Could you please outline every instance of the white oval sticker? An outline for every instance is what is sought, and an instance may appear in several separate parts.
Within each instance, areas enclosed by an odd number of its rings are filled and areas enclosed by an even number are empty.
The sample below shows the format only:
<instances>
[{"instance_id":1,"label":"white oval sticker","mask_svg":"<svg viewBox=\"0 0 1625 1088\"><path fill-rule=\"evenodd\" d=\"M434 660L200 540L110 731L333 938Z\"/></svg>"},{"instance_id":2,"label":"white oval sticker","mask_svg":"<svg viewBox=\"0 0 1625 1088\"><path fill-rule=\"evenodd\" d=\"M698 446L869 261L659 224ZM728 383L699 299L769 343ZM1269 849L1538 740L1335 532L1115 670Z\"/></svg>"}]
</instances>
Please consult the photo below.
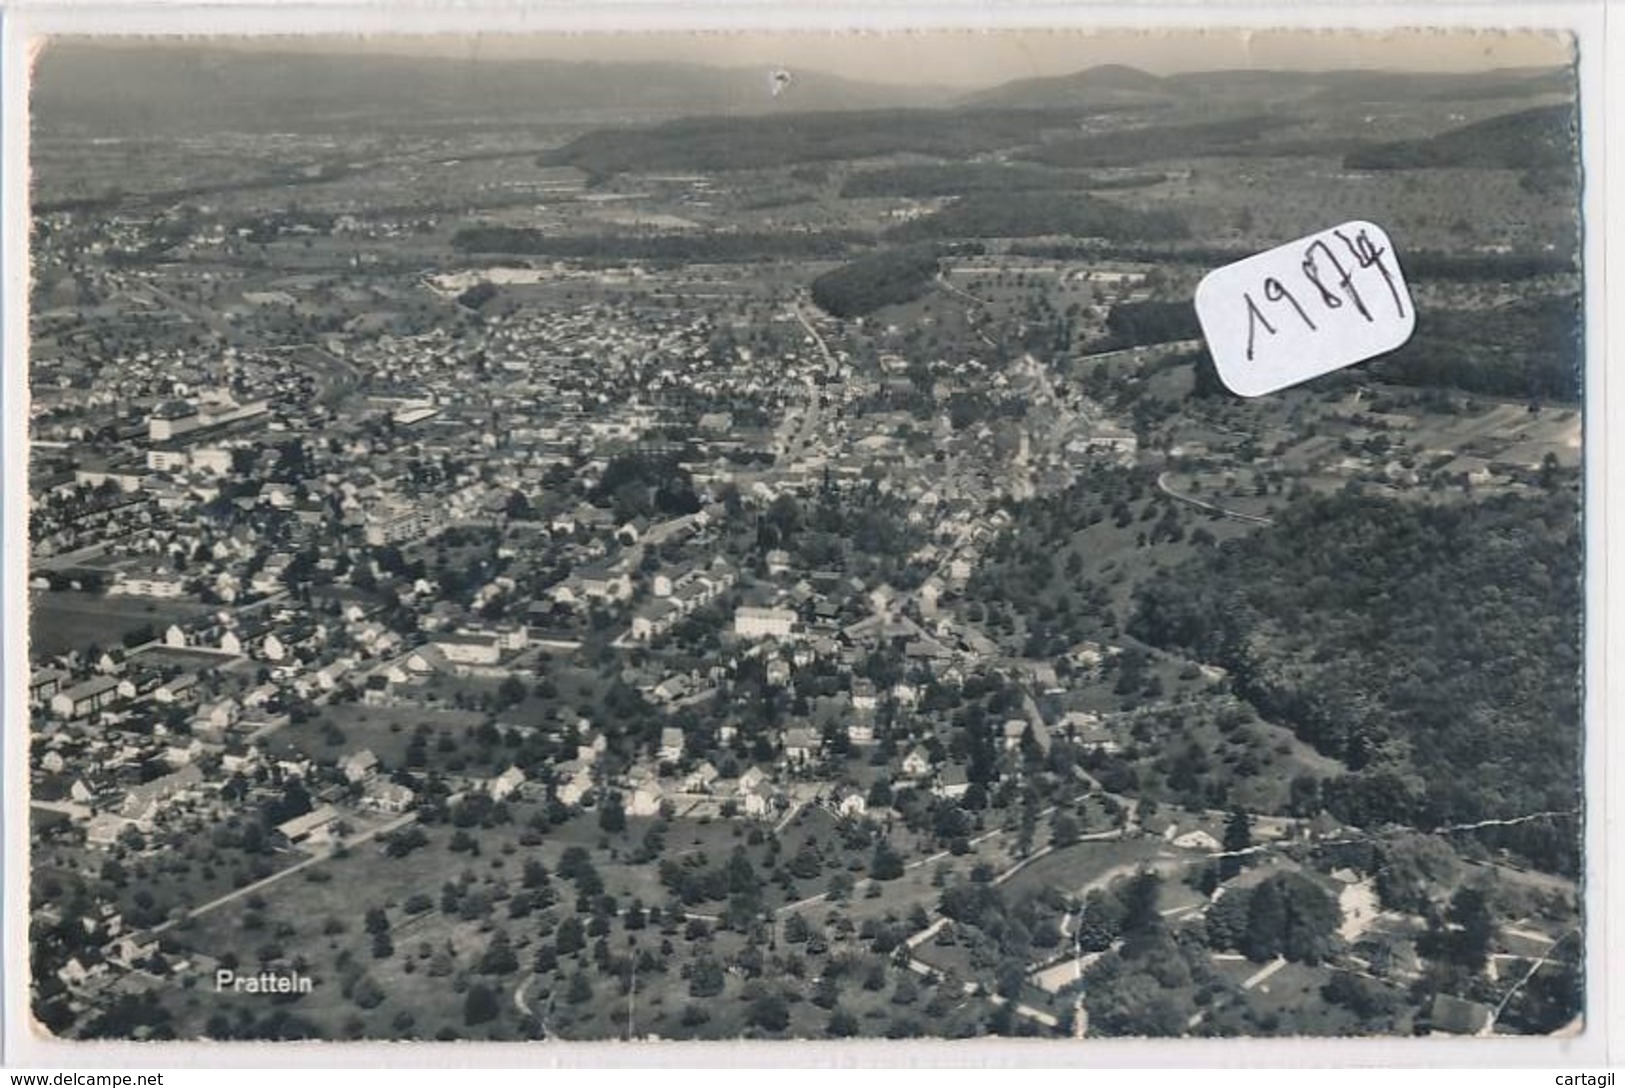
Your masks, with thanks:
<instances>
[{"instance_id":1,"label":"white oval sticker","mask_svg":"<svg viewBox=\"0 0 1625 1088\"><path fill-rule=\"evenodd\" d=\"M1209 272L1196 289L1195 306L1207 345L1221 380L1234 392L1248 398L1270 393L1395 349L1408 340L1415 328L1414 308L1390 238L1381 227L1357 219Z\"/></svg>"}]
</instances>

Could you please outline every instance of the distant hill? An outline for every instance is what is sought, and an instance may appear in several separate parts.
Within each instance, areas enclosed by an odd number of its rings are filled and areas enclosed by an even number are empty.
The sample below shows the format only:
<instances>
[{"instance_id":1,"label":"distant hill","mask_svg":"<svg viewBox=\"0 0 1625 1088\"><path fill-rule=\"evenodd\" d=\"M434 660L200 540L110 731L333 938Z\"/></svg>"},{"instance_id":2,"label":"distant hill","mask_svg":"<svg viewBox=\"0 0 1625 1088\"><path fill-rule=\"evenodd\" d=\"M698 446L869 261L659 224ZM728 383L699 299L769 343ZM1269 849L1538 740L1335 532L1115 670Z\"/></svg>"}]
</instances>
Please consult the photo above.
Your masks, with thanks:
<instances>
[{"instance_id":1,"label":"distant hill","mask_svg":"<svg viewBox=\"0 0 1625 1088\"><path fill-rule=\"evenodd\" d=\"M1237 69L1180 73L1161 77L1124 65L1104 65L1063 76L1016 80L966 96L961 103L977 107L1045 109L1084 106L1170 105L1188 103L1231 108L1332 99L1343 102L1382 102L1459 99L1514 98L1575 93L1572 69L1522 68L1463 73L1429 73L1362 70L1303 71Z\"/></svg>"},{"instance_id":2,"label":"distant hill","mask_svg":"<svg viewBox=\"0 0 1625 1088\"><path fill-rule=\"evenodd\" d=\"M960 104L976 108L1020 109L1076 107L1125 106L1169 103L1182 96L1182 92L1162 78L1126 65L1102 65L1065 76L1025 79L1007 83L966 96Z\"/></svg>"},{"instance_id":3,"label":"distant hill","mask_svg":"<svg viewBox=\"0 0 1625 1088\"><path fill-rule=\"evenodd\" d=\"M1379 170L1456 167L1528 170L1573 167L1577 157L1576 118L1574 106L1565 104L1519 111L1463 126L1425 139L1397 141L1355 149L1346 156L1347 168Z\"/></svg>"},{"instance_id":4,"label":"distant hill","mask_svg":"<svg viewBox=\"0 0 1625 1088\"><path fill-rule=\"evenodd\" d=\"M786 91L774 98L768 71L682 64L569 62L549 59L468 61L456 58L367 54L255 52L197 45L108 45L71 42L50 47L38 62L32 102L36 123L104 132L278 131L289 130L341 131L362 124L395 128L513 122L534 119L594 122L695 114L742 114L928 105L948 101L948 93L926 88L861 83L802 69Z\"/></svg>"}]
</instances>

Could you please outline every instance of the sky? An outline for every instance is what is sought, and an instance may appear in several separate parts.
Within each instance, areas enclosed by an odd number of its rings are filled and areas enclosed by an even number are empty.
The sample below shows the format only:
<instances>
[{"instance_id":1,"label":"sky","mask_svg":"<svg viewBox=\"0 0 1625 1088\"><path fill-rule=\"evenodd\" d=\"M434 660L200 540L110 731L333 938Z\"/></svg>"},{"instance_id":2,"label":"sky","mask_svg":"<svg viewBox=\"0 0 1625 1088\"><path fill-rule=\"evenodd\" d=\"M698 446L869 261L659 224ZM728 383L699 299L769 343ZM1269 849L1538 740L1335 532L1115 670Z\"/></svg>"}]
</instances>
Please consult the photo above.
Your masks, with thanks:
<instances>
[{"instance_id":1,"label":"sky","mask_svg":"<svg viewBox=\"0 0 1625 1088\"><path fill-rule=\"evenodd\" d=\"M862 81L978 87L1015 79L1067 74L1101 64L1125 64L1154 73L1240 68L1318 70L1355 68L1418 71L1469 71L1508 67L1546 67L1571 63L1572 42L1559 33L1459 30L1374 32L1293 30L1133 31L728 32L607 33L409 37L215 39L209 43L252 49L418 54L494 59L555 58L582 61L652 61L687 62L728 67L802 67Z\"/></svg>"}]
</instances>

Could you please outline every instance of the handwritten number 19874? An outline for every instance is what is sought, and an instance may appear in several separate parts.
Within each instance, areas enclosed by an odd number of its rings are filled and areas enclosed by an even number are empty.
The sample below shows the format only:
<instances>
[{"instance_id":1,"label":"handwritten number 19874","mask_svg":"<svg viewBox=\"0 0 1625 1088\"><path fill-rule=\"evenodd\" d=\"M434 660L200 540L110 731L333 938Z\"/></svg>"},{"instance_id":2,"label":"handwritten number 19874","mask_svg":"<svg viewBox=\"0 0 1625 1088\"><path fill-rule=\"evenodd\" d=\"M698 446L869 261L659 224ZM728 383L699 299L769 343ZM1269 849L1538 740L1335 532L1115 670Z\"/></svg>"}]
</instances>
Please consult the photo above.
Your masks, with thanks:
<instances>
[{"instance_id":1,"label":"handwritten number 19874","mask_svg":"<svg viewBox=\"0 0 1625 1088\"><path fill-rule=\"evenodd\" d=\"M1301 265L1304 277L1317 293L1321 304L1328 310L1340 310L1346 302L1352 304L1366 322L1375 320L1354 281L1354 273L1375 267L1379 271L1390 294L1397 316L1404 318L1404 305L1391 271L1384 262L1387 250L1375 244L1362 229L1352 240L1340 229L1335 234L1348 251L1353 266L1346 266L1331 246L1319 238L1304 249ZM1318 327L1296 295L1275 277L1267 277L1262 284L1265 301L1272 303L1288 302L1302 322L1312 331L1318 331ZM1259 326L1272 337L1278 331L1249 291L1243 295L1247 313L1247 361L1253 361Z\"/></svg>"}]
</instances>

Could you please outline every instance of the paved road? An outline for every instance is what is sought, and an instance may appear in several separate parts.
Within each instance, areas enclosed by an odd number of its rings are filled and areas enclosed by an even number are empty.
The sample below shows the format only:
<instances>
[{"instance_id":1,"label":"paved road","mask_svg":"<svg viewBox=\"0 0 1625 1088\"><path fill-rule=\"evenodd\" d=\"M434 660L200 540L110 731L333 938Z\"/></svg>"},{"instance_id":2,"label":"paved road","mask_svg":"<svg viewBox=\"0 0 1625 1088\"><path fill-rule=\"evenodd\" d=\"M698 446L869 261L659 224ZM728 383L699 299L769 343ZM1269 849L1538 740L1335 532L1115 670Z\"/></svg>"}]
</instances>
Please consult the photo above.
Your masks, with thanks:
<instances>
[{"instance_id":1,"label":"paved road","mask_svg":"<svg viewBox=\"0 0 1625 1088\"><path fill-rule=\"evenodd\" d=\"M787 461L794 462L805 456L818 434L822 421L824 391L810 378L807 382L807 398L806 407L795 435L785 445L784 456ZM804 313L799 304L792 304L791 312L813 340L825 360L827 373L833 374L839 369L839 363L822 336Z\"/></svg>"},{"instance_id":2,"label":"paved road","mask_svg":"<svg viewBox=\"0 0 1625 1088\"><path fill-rule=\"evenodd\" d=\"M1165 494L1177 501L1210 512L1216 512L1230 519L1249 524L1265 526L1274 525L1273 519L1264 516L1248 514L1218 505L1175 490L1167 482L1168 472L1161 472L1157 478L1157 487Z\"/></svg>"}]
</instances>

